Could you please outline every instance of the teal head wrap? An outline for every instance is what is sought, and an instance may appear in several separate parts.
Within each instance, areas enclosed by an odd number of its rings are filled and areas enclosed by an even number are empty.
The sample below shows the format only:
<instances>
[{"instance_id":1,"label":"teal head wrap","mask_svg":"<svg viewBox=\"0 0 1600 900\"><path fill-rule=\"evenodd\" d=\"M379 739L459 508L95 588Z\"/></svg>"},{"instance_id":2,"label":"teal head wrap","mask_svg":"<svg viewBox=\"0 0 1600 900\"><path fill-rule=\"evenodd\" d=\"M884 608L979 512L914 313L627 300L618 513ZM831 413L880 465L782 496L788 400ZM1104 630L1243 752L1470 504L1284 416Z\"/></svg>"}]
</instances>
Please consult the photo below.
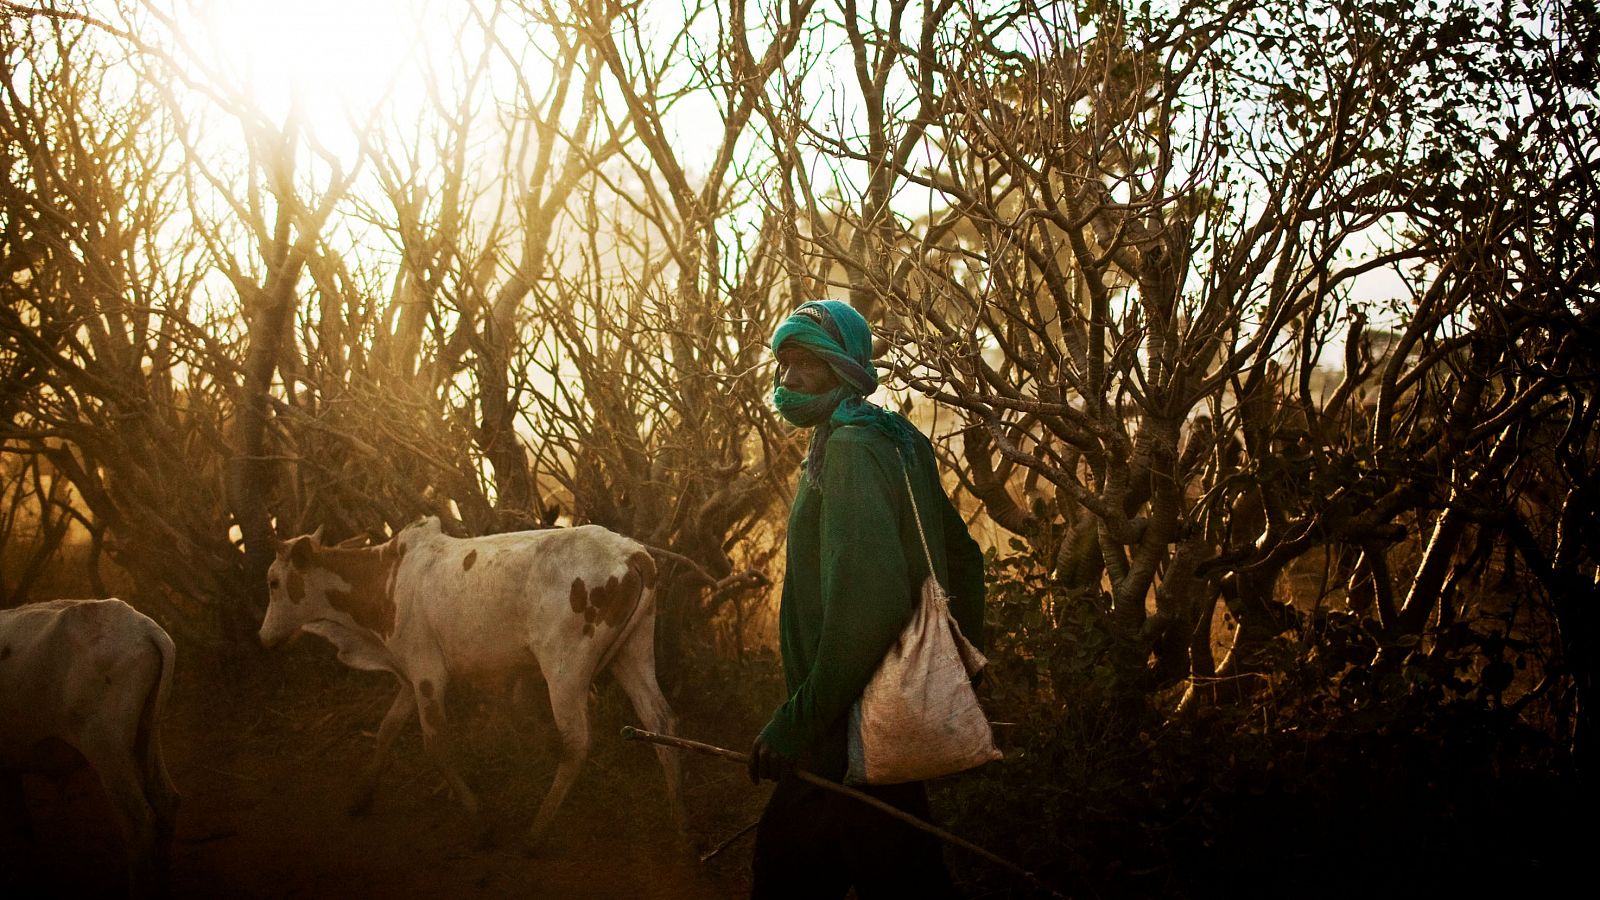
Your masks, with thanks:
<instances>
[{"instance_id":1,"label":"teal head wrap","mask_svg":"<svg viewBox=\"0 0 1600 900\"><path fill-rule=\"evenodd\" d=\"M849 305L839 300L805 302L780 324L769 344L775 353L786 344L805 348L827 363L841 383L826 394L809 395L787 389L775 377L774 402L780 413L794 425L815 428L807 458L807 472L813 484L819 482L825 445L833 429L842 425L868 425L885 433L906 453L914 448L915 428L902 416L865 400L879 385L877 373L871 362L871 330L865 319Z\"/></svg>"}]
</instances>

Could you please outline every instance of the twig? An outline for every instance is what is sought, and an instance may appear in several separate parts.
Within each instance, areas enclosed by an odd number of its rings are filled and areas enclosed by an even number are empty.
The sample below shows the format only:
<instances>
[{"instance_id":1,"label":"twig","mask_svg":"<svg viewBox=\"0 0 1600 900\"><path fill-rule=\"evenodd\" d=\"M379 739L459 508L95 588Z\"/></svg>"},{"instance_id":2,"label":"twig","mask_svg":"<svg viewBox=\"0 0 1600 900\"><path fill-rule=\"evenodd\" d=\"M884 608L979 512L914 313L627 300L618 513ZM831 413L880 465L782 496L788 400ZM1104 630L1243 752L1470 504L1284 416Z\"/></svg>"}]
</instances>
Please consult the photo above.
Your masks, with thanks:
<instances>
[{"instance_id":1,"label":"twig","mask_svg":"<svg viewBox=\"0 0 1600 900\"><path fill-rule=\"evenodd\" d=\"M69 11L31 7L5 0L0 0L0 13L4 13L8 17L20 18L37 17L80 22L100 29L120 38L142 46L135 36L104 21L86 14Z\"/></svg>"},{"instance_id":2,"label":"twig","mask_svg":"<svg viewBox=\"0 0 1600 900\"><path fill-rule=\"evenodd\" d=\"M718 584L719 580L708 572L694 560L686 556L667 549L646 544L646 549L651 553L660 557L680 563L689 568L692 573L710 585Z\"/></svg>"},{"instance_id":3,"label":"twig","mask_svg":"<svg viewBox=\"0 0 1600 900\"><path fill-rule=\"evenodd\" d=\"M670 550L646 544L646 549L651 553L665 559L679 563L688 568L693 575L712 589L707 602L712 603L725 594L742 588L763 586L771 582L766 575L754 569L749 569L718 579L693 559Z\"/></svg>"},{"instance_id":4,"label":"twig","mask_svg":"<svg viewBox=\"0 0 1600 900\"><path fill-rule=\"evenodd\" d=\"M950 844L966 850L984 858L997 866L1021 877L1055 897L1066 898L1063 894L1023 868L965 839L928 823L866 793L797 768L793 774L805 783L858 800L900 821ZM749 758L747 754L692 740L659 734L624 725L622 732L623 740L638 740L675 748L688 750L748 765Z\"/></svg>"},{"instance_id":5,"label":"twig","mask_svg":"<svg viewBox=\"0 0 1600 900\"><path fill-rule=\"evenodd\" d=\"M744 826L710 850L699 857L700 862L705 863L716 856L740 838L757 827L759 819Z\"/></svg>"}]
</instances>

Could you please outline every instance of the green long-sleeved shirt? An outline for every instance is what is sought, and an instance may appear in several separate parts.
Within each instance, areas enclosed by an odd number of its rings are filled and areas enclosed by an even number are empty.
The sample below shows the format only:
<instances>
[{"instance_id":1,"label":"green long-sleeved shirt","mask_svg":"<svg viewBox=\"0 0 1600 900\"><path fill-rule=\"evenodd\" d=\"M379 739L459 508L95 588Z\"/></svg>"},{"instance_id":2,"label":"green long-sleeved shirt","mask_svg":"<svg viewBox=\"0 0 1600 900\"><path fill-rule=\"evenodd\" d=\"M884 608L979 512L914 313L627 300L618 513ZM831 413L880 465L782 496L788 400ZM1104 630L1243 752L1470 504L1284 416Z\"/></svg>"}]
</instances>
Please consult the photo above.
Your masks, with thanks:
<instances>
[{"instance_id":1,"label":"green long-sleeved shirt","mask_svg":"<svg viewBox=\"0 0 1600 900\"><path fill-rule=\"evenodd\" d=\"M819 491L803 473L789 519L786 572L780 610L780 646L789 698L775 713L761 734L767 743L805 768L826 777L841 778L846 768L847 713L864 688L882 657L908 622L928 569L894 443L883 433L868 426L842 426L828 438ZM963 633L981 649L984 594L983 554L941 486L930 444L921 436L907 465L936 573L952 597L952 611Z\"/></svg>"}]
</instances>

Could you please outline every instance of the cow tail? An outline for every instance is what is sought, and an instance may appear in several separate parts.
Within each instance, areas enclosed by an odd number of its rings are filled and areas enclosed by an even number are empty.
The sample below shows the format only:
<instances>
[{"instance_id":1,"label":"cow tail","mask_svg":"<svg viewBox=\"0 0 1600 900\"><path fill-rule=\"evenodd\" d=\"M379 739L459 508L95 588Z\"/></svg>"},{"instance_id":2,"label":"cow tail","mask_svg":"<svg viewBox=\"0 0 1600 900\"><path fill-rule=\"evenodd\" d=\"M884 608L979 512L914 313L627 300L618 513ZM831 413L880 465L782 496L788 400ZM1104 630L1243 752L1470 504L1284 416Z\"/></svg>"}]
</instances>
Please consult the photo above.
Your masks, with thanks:
<instances>
[{"instance_id":1,"label":"cow tail","mask_svg":"<svg viewBox=\"0 0 1600 900\"><path fill-rule=\"evenodd\" d=\"M653 610L657 572L654 561L649 554L640 549L629 556L627 563L629 574L628 582L638 584L633 606L627 618L602 657L595 672L606 671L615 656L630 638L647 612Z\"/></svg>"},{"instance_id":2,"label":"cow tail","mask_svg":"<svg viewBox=\"0 0 1600 900\"><path fill-rule=\"evenodd\" d=\"M147 636L156 649L161 661L157 684L147 695L139 719L136 746L140 747L146 785L161 791L176 802L176 793L164 764L158 730L167 702L174 671L176 650L172 639L156 625L149 629ZM164 812L158 809L158 816Z\"/></svg>"}]
</instances>

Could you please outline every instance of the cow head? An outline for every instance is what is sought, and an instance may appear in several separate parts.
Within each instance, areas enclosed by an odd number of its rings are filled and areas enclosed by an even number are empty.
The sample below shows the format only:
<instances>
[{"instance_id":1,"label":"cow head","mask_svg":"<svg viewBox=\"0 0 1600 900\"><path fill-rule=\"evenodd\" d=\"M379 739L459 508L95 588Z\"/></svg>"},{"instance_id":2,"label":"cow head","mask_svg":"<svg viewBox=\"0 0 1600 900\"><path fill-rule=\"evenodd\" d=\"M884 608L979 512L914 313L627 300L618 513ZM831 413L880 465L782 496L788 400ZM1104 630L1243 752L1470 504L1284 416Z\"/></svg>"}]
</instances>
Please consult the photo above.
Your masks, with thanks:
<instances>
[{"instance_id":1,"label":"cow head","mask_svg":"<svg viewBox=\"0 0 1600 900\"><path fill-rule=\"evenodd\" d=\"M315 533L278 543L275 561L268 568L269 604L259 632L259 638L264 646L274 647L310 622L327 617L331 608L326 594L328 574L317 565L317 557L322 548L320 527Z\"/></svg>"},{"instance_id":2,"label":"cow head","mask_svg":"<svg viewBox=\"0 0 1600 900\"><path fill-rule=\"evenodd\" d=\"M265 646L273 646L301 629L332 639L330 629L341 634L362 633L383 640L393 632L395 617L393 590L398 563L405 550L394 540L378 546L356 547L351 540L331 547L323 545L320 527L314 535L298 537L279 545L276 557L268 571L269 605L258 635Z\"/></svg>"}]
</instances>

